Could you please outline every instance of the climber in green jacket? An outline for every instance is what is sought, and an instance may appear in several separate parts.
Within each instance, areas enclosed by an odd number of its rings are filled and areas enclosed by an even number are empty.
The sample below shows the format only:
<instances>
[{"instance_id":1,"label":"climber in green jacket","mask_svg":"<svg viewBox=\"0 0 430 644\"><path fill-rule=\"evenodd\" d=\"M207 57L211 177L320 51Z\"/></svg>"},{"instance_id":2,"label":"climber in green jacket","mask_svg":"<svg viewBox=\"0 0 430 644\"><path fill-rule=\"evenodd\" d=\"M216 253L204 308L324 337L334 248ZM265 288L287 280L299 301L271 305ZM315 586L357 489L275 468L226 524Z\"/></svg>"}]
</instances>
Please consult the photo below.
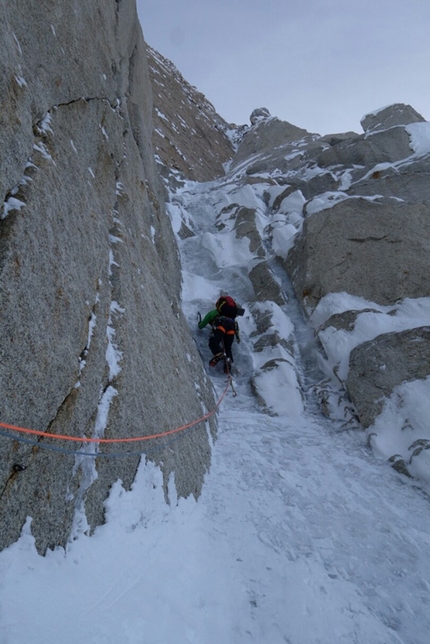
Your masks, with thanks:
<instances>
[{"instance_id":1,"label":"climber in green jacket","mask_svg":"<svg viewBox=\"0 0 430 644\"><path fill-rule=\"evenodd\" d=\"M244 309L238 306L230 296L221 296L216 303L216 308L208 312L203 319L199 320L198 327L202 329L209 324L212 326L212 332L209 339L209 347L214 357L209 361L210 366L215 366L221 359L225 358L225 371L229 372L229 366L233 361L232 346L235 336L238 343L240 342L239 327L236 319L237 315L243 315Z\"/></svg>"}]
</instances>

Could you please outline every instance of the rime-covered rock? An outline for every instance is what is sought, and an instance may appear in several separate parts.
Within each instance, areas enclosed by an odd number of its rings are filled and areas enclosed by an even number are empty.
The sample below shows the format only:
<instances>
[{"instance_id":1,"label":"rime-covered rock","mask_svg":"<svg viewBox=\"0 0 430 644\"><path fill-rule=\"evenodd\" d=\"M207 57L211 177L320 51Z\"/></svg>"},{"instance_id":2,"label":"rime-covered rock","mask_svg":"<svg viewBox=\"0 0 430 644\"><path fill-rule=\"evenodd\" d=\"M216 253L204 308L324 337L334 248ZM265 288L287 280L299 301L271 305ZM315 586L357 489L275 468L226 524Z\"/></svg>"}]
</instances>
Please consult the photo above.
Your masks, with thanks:
<instances>
[{"instance_id":1,"label":"rime-covered rock","mask_svg":"<svg viewBox=\"0 0 430 644\"><path fill-rule=\"evenodd\" d=\"M267 240L288 273L306 315L311 316L321 301L336 293L350 299L352 308L339 313L335 310L314 330L322 338L329 327L332 334L353 333L356 321L362 313L404 301L429 297L430 249L430 191L428 179L430 156L423 141L428 139L428 128L422 116L409 106L397 104L374 112L362 120L364 134L349 133L318 136L272 116L266 111L256 110L230 167L229 174L240 185L266 183L265 203L271 223L266 227L263 247L268 248ZM377 404L365 403L372 385L370 373L354 366L362 354L360 345L355 347L349 371L347 366L335 371L356 404L358 414L367 427L380 412L383 398ZM273 278L265 262L260 261L248 271L257 298L279 302L278 296L272 292ZM376 340L363 344L363 357L373 350L382 353L385 349L402 361L402 351L409 352L409 333L403 331L390 334L390 342ZM418 369L410 362L410 378L425 378L430 372L427 360ZM390 362L392 383L386 387L388 394L401 377L402 369L395 370L395 359ZM362 302L360 310L353 310L357 297ZM248 221L247 234L252 237L252 222ZM329 353L332 345L326 342L325 348ZM335 357L327 356L336 365Z\"/></svg>"},{"instance_id":2,"label":"rime-covered rock","mask_svg":"<svg viewBox=\"0 0 430 644\"><path fill-rule=\"evenodd\" d=\"M282 161L285 156L285 146L302 138L310 134L306 130L274 117L268 116L264 118L253 118L254 123L252 127L246 131L234 157L231 165L230 170L237 170L243 165L247 166L251 159L252 163L246 170L249 175L258 171L258 162L266 172L274 169L276 163L282 171L285 165Z\"/></svg>"}]
</instances>

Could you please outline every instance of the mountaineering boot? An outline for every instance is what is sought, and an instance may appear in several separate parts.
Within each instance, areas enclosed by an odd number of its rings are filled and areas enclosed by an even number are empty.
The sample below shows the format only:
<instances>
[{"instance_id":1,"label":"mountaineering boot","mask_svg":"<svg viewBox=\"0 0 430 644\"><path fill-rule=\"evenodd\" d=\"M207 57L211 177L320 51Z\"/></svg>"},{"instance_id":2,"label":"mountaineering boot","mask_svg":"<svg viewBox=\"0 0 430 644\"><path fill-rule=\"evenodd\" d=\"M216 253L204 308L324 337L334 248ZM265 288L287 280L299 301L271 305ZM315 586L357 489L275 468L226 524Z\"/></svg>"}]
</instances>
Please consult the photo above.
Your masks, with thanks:
<instances>
[{"instance_id":1,"label":"mountaineering boot","mask_svg":"<svg viewBox=\"0 0 430 644\"><path fill-rule=\"evenodd\" d=\"M218 352L220 353L215 354L211 360L210 359L209 364L211 367L215 367L218 363L221 360L225 357L223 352Z\"/></svg>"},{"instance_id":2,"label":"mountaineering boot","mask_svg":"<svg viewBox=\"0 0 430 644\"><path fill-rule=\"evenodd\" d=\"M226 358L224 364L224 373L229 374L231 371L231 365L232 361L230 358Z\"/></svg>"}]
</instances>

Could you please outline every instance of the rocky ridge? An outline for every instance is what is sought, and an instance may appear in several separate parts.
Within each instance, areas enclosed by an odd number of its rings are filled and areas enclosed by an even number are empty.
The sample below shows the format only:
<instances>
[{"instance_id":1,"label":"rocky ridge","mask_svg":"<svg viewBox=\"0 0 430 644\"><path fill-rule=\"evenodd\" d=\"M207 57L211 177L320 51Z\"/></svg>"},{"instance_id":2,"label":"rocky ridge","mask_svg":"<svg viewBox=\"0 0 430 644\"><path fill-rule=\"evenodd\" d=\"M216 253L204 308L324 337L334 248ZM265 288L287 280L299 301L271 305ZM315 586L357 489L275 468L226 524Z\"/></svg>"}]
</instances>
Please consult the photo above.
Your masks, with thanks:
<instances>
[{"instance_id":1,"label":"rocky ridge","mask_svg":"<svg viewBox=\"0 0 430 644\"><path fill-rule=\"evenodd\" d=\"M187 82L173 64L148 45L148 63L154 98L153 121L154 125L153 144L160 172L166 178L171 177L176 173L187 179L198 181L209 181L224 174L224 164L231 160L234 152L234 138L237 132L237 127L226 123L216 112L212 104L194 87Z\"/></svg>"}]
</instances>

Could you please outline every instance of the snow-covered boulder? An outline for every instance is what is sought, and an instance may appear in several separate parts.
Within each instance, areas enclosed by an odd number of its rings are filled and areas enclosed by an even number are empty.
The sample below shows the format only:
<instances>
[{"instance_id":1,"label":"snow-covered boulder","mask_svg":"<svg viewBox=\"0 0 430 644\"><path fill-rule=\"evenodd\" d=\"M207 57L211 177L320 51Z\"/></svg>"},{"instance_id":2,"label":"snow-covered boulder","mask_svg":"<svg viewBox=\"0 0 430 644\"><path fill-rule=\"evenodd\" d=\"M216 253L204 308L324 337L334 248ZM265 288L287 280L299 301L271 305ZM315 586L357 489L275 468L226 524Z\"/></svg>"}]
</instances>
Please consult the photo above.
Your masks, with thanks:
<instances>
[{"instance_id":1,"label":"snow-covered boulder","mask_svg":"<svg viewBox=\"0 0 430 644\"><path fill-rule=\"evenodd\" d=\"M382 334L373 339L358 346L351 352L347 382L348 391L357 409L362 425L366 428L370 426L381 413L387 400L392 394L395 388L403 383L419 380L424 380L429 376L430 354L430 327L419 327L401 332ZM411 444L421 436L414 433L411 438Z\"/></svg>"},{"instance_id":2,"label":"snow-covered boulder","mask_svg":"<svg viewBox=\"0 0 430 644\"><path fill-rule=\"evenodd\" d=\"M298 419L303 411L303 396L293 355L294 351L293 326L280 308L286 301L275 303L269 292L265 297L254 303L251 308L255 328L250 334L254 350L253 358L254 368L251 377L251 385L262 408L267 413L274 416L280 415Z\"/></svg>"},{"instance_id":3,"label":"snow-covered boulder","mask_svg":"<svg viewBox=\"0 0 430 644\"><path fill-rule=\"evenodd\" d=\"M392 163L410 156L413 152L410 146L410 138L405 128L400 126L388 131L382 130L368 136L361 135L351 139L342 140L321 152L317 159L319 166L326 168L337 165L354 168L354 175L358 178L363 175L368 168L383 163ZM360 168L354 166L362 166Z\"/></svg>"},{"instance_id":4,"label":"snow-covered boulder","mask_svg":"<svg viewBox=\"0 0 430 644\"><path fill-rule=\"evenodd\" d=\"M362 173L362 177L350 188L350 193L358 196L377 195L394 199L400 199L409 204L418 204L430 202L430 183L428 179L430 172L430 155L416 158L411 157L409 162L389 163L380 164Z\"/></svg>"}]
</instances>

